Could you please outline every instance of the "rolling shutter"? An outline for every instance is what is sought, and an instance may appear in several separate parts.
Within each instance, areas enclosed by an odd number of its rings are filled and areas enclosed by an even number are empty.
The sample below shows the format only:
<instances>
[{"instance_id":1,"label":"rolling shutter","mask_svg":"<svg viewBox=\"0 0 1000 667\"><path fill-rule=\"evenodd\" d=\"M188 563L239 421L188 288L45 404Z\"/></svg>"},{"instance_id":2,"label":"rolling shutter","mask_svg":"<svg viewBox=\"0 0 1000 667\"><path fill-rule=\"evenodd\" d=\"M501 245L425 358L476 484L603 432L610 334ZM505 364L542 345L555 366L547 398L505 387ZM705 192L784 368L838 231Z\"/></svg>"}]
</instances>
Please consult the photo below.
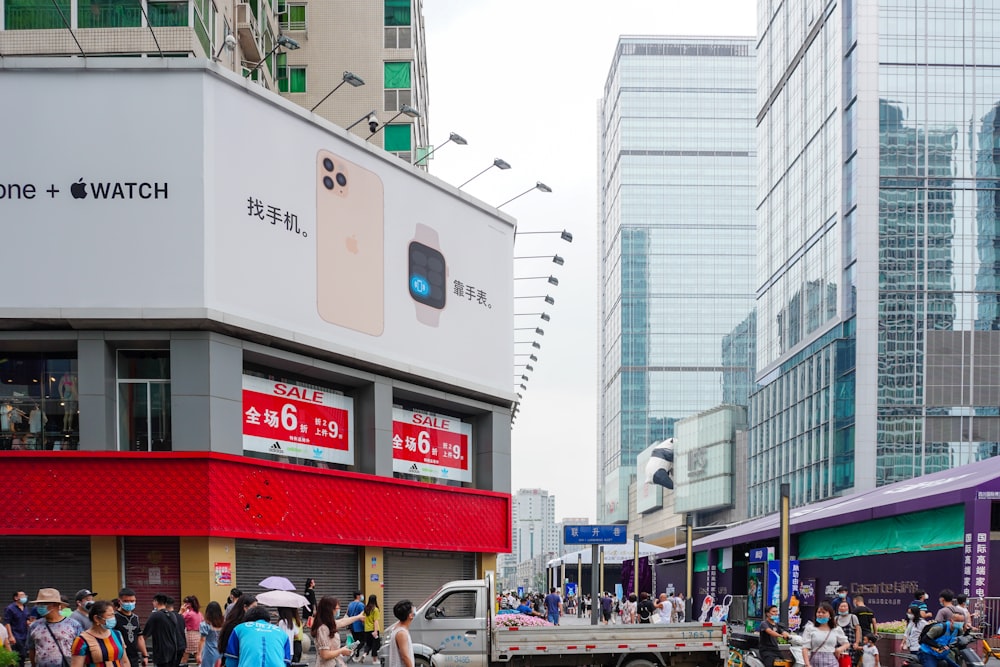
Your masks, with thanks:
<instances>
[{"instance_id":1,"label":"rolling shutter","mask_svg":"<svg viewBox=\"0 0 1000 667\"><path fill-rule=\"evenodd\" d=\"M443 584L449 581L475 579L476 563L476 555L471 553L436 552L432 551L406 551L385 549L384 554L384 581L382 606L385 611L387 625L394 621L392 617L392 606L401 599L409 599L415 606L419 605Z\"/></svg>"},{"instance_id":2,"label":"rolling shutter","mask_svg":"<svg viewBox=\"0 0 1000 667\"><path fill-rule=\"evenodd\" d=\"M2 537L0 541L0 589L5 597L4 607L10 602L10 593L16 591L23 591L29 596L29 600L35 599L39 589L45 587L57 588L70 603L77 590L91 585L91 547L89 537Z\"/></svg>"},{"instance_id":3,"label":"rolling shutter","mask_svg":"<svg viewBox=\"0 0 1000 667\"><path fill-rule=\"evenodd\" d=\"M151 604L153 596L161 593L174 598L176 602L175 609L179 609L182 601L180 575L180 553L179 538L124 537L125 585L135 591L137 603L135 612L143 625L151 612ZM103 591L98 591L100 599L111 599L117 596L118 591ZM202 601L203 606L209 601Z\"/></svg>"},{"instance_id":4,"label":"rolling shutter","mask_svg":"<svg viewBox=\"0 0 1000 667\"><path fill-rule=\"evenodd\" d=\"M265 590L257 584L268 576L283 576L290 579L298 593L303 594L306 578L315 578L317 599L329 595L339 598L342 610L346 612L347 604L351 601L353 592L359 588L358 548L346 546L260 541L237 539L236 546L235 586L245 593L258 594Z\"/></svg>"}]
</instances>

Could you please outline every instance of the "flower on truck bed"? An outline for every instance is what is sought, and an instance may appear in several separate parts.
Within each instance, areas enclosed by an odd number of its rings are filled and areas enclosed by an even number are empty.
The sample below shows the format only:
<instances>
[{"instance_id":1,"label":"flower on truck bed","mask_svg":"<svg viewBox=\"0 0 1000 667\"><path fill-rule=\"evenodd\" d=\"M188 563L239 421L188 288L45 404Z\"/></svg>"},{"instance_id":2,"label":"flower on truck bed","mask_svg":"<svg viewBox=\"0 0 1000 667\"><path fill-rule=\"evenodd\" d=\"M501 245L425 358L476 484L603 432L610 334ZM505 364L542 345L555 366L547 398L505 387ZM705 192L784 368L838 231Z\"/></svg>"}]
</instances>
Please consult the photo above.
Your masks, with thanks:
<instances>
[{"instance_id":1,"label":"flower on truck bed","mask_svg":"<svg viewBox=\"0 0 1000 667\"><path fill-rule=\"evenodd\" d=\"M517 613L507 613L494 616L494 628L511 627L535 627L549 626L553 625L546 620L538 617Z\"/></svg>"}]
</instances>

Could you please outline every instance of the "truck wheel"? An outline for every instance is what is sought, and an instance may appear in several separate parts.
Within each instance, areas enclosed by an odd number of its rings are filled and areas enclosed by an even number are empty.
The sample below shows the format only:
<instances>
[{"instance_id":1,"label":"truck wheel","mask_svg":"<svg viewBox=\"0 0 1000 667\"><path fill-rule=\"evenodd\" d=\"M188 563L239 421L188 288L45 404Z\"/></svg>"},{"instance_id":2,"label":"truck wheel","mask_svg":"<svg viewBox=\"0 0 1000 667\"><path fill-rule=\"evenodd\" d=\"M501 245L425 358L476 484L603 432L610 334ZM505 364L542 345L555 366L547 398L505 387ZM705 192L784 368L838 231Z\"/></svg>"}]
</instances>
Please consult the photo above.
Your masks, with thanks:
<instances>
[{"instance_id":1,"label":"truck wheel","mask_svg":"<svg viewBox=\"0 0 1000 667\"><path fill-rule=\"evenodd\" d=\"M414 667L431 667L431 663L429 659L421 656L416 656L414 659Z\"/></svg>"},{"instance_id":2,"label":"truck wheel","mask_svg":"<svg viewBox=\"0 0 1000 667\"><path fill-rule=\"evenodd\" d=\"M640 657L630 660L625 663L623 667L660 667L659 663L649 659Z\"/></svg>"}]
</instances>

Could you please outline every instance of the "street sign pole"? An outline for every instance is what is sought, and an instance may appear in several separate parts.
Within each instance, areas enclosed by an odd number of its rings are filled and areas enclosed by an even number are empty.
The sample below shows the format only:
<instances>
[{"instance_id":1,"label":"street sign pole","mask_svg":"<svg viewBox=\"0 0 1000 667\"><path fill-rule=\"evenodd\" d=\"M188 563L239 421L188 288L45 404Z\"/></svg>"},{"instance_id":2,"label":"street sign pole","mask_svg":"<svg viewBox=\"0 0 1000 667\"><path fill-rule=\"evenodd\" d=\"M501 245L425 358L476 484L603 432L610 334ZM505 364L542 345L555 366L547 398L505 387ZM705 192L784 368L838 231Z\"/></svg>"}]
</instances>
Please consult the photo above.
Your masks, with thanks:
<instances>
[{"instance_id":1,"label":"street sign pole","mask_svg":"<svg viewBox=\"0 0 1000 667\"><path fill-rule=\"evenodd\" d=\"M599 544L592 544L591 577L591 625L598 625L598 621L600 612L600 598L597 591L599 586L599 571L598 567L599 549Z\"/></svg>"}]
</instances>

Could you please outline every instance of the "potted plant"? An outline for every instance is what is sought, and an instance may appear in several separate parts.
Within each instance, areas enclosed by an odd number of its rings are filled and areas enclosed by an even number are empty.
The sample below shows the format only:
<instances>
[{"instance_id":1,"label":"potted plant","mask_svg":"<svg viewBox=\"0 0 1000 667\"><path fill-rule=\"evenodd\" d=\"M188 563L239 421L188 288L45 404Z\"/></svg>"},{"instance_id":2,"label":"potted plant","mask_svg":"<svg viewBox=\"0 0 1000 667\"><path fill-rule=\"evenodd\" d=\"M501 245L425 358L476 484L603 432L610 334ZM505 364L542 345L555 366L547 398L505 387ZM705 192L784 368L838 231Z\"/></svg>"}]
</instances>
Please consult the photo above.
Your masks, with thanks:
<instances>
[{"instance_id":1,"label":"potted plant","mask_svg":"<svg viewBox=\"0 0 1000 667\"><path fill-rule=\"evenodd\" d=\"M0 647L0 667L13 667L19 664L19 655L17 652L9 650L1 646Z\"/></svg>"}]
</instances>

